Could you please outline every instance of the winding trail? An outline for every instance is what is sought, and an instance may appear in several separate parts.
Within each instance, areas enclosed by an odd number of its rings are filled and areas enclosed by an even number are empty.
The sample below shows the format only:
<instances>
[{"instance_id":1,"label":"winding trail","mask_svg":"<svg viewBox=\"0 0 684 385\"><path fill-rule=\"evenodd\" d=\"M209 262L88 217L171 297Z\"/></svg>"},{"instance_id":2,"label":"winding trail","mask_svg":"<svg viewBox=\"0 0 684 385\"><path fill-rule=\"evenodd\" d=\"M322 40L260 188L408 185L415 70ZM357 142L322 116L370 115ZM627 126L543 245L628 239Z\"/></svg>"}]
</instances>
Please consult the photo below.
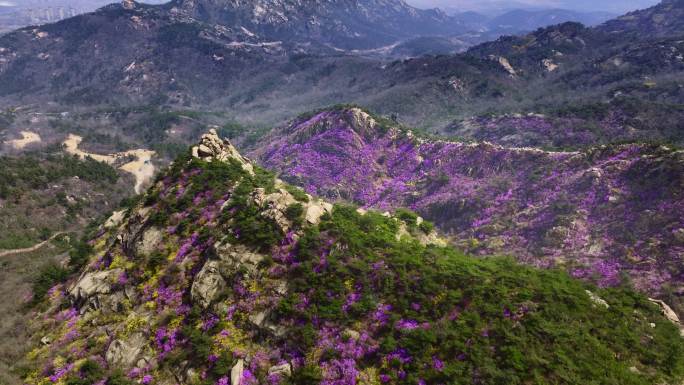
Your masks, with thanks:
<instances>
[{"instance_id":1,"label":"winding trail","mask_svg":"<svg viewBox=\"0 0 684 385\"><path fill-rule=\"evenodd\" d=\"M33 252L38 250L54 239L60 235L65 234L65 232L57 232L47 239L31 247L22 249L16 249L10 250L0 251L0 258L5 257L11 255L27 253Z\"/></svg>"},{"instance_id":2,"label":"winding trail","mask_svg":"<svg viewBox=\"0 0 684 385\"><path fill-rule=\"evenodd\" d=\"M24 149L28 145L33 143L37 143L41 142L41 137L37 134L32 132L26 131L21 131L22 139L17 139L6 141L5 143L13 147L14 149L19 150Z\"/></svg>"},{"instance_id":3,"label":"winding trail","mask_svg":"<svg viewBox=\"0 0 684 385\"><path fill-rule=\"evenodd\" d=\"M152 157L156 154L154 151L142 149L133 150L106 155L89 153L78 148L82 140L81 136L70 134L67 139L63 142L66 151L83 159L89 157L97 161L104 162L111 165L120 159L131 156L136 159L123 165L119 169L134 175L136 181L134 188L136 193L140 193L145 183L153 178L155 170L154 166L151 162Z\"/></svg>"}]
</instances>

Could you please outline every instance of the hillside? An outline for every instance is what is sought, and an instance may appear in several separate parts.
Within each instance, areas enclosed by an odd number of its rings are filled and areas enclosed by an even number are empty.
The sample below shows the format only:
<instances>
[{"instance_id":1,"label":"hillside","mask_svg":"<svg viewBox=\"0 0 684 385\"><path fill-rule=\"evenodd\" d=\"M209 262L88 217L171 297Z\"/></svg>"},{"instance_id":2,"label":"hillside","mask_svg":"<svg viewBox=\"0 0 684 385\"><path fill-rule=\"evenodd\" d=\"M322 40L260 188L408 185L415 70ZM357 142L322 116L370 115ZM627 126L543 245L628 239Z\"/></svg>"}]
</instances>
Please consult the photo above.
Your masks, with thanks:
<instances>
[{"instance_id":1,"label":"hillside","mask_svg":"<svg viewBox=\"0 0 684 385\"><path fill-rule=\"evenodd\" d=\"M405 207L415 210L452 237L455 244L471 253L512 255L525 263L542 267L559 267L601 286L616 286L627 280L646 293L666 298L684 315L681 298L684 288L681 260L684 244L684 229L680 226L684 212L684 160L682 151L652 145L636 144L597 147L579 152L548 152L532 148L510 148L484 143L452 142L419 138L392 122L375 118L357 108L342 107L307 115L274 132L253 155L266 167L277 171L282 179L305 188L308 192L336 200L351 201L366 207L389 210Z\"/></svg>"},{"instance_id":2,"label":"hillside","mask_svg":"<svg viewBox=\"0 0 684 385\"><path fill-rule=\"evenodd\" d=\"M487 139L501 144L546 146L557 148L629 140L649 140L682 144L682 113L683 30L677 16L684 6L678 2L669 2L628 15L631 24L619 28L645 29L646 33L613 33L604 26L588 28L574 22L552 26L524 36L505 37L455 55L424 56L403 60L389 59L464 48L470 40L445 27L462 24L434 11L419 12L399 1L388 3L368 0L353 2L239 2L202 0L152 6L128 2L41 27L24 29L0 37L0 105L9 108L37 106L49 113L84 110L96 113L105 109L154 108L166 111L230 111L234 120L245 125L272 126L305 111L339 103L357 103L416 127L470 139ZM534 124L516 126L522 135L502 134L467 124L475 120L496 120L509 114L542 114L558 136L557 140ZM567 121L579 121L578 133ZM382 41L368 41L369 36L380 37Z\"/></svg>"},{"instance_id":3,"label":"hillside","mask_svg":"<svg viewBox=\"0 0 684 385\"><path fill-rule=\"evenodd\" d=\"M323 202L279 181L238 154L231 144L210 133L187 155L177 160L140 201L126 210L120 222L112 221L90 241L93 250L79 274L49 290L34 330L35 349L28 355L32 364L24 370L28 383L106 384L266 384L361 383L434 384L449 381L460 384L510 383L607 384L676 384L684 374L681 331L661 314L661 307L626 289L606 290L589 287L558 271L540 271L503 259L472 259L442 245L428 225L408 211L397 212L397 217Z\"/></svg>"}]
</instances>

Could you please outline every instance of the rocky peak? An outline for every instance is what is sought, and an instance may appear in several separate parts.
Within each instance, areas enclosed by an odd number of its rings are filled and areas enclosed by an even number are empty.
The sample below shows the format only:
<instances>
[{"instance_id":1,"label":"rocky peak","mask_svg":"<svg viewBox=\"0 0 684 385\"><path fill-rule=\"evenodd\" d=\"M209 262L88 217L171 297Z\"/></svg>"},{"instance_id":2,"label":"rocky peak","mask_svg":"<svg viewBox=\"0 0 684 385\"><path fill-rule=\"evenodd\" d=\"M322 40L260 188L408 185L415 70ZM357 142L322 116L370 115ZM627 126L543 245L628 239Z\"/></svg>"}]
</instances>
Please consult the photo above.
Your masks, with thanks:
<instances>
[{"instance_id":1,"label":"rocky peak","mask_svg":"<svg viewBox=\"0 0 684 385\"><path fill-rule=\"evenodd\" d=\"M254 171L250 160L241 155L228 139L223 139L219 137L215 129L211 129L208 133L203 135L198 145L192 147L192 153L193 157L209 162L216 161L227 162L231 160L237 161L247 171L253 175Z\"/></svg>"},{"instance_id":2,"label":"rocky peak","mask_svg":"<svg viewBox=\"0 0 684 385\"><path fill-rule=\"evenodd\" d=\"M243 28L258 36L270 41L279 41L322 44L344 49L360 49L375 48L420 35L449 35L456 32L464 32L459 22L439 11L433 10L420 10L410 6L402 0L259 0L251 1L229 0L177 0L171 5L197 19L238 29Z\"/></svg>"},{"instance_id":3,"label":"rocky peak","mask_svg":"<svg viewBox=\"0 0 684 385\"><path fill-rule=\"evenodd\" d=\"M135 9L136 5L136 4L134 0L123 0L122 2L122 6L123 8L128 10Z\"/></svg>"}]
</instances>

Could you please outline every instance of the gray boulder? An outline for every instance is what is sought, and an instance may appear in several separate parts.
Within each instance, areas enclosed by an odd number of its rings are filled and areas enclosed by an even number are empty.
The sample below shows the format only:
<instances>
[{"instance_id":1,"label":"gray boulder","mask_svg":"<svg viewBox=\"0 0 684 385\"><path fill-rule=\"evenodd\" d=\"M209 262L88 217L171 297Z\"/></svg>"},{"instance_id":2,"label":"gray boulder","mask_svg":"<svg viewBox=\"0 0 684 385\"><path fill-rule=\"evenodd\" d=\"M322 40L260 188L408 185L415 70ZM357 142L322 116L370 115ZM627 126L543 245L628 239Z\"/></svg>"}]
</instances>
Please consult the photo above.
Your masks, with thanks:
<instances>
[{"instance_id":1,"label":"gray boulder","mask_svg":"<svg viewBox=\"0 0 684 385\"><path fill-rule=\"evenodd\" d=\"M288 362L284 364L278 365L277 366L273 366L268 370L268 374L271 375L277 375L282 378L283 377L290 377L292 372L291 366Z\"/></svg>"},{"instance_id":2,"label":"gray boulder","mask_svg":"<svg viewBox=\"0 0 684 385\"><path fill-rule=\"evenodd\" d=\"M219 297L226 289L227 284L220 272L220 262L215 260L208 260L193 282L191 289L192 300L204 308L209 307L213 301Z\"/></svg>"},{"instance_id":3,"label":"gray boulder","mask_svg":"<svg viewBox=\"0 0 684 385\"><path fill-rule=\"evenodd\" d=\"M139 360L147 343L147 339L143 333L138 332L133 334L124 340L118 339L111 342L106 352L105 357L108 364L112 367L129 369L133 367Z\"/></svg>"},{"instance_id":4,"label":"gray boulder","mask_svg":"<svg viewBox=\"0 0 684 385\"><path fill-rule=\"evenodd\" d=\"M112 291L112 285L123 272L123 269L115 269L105 271L91 272L83 274L76 284L69 290L69 295L74 303L79 304L84 304L90 299L100 295L109 295Z\"/></svg>"}]
</instances>

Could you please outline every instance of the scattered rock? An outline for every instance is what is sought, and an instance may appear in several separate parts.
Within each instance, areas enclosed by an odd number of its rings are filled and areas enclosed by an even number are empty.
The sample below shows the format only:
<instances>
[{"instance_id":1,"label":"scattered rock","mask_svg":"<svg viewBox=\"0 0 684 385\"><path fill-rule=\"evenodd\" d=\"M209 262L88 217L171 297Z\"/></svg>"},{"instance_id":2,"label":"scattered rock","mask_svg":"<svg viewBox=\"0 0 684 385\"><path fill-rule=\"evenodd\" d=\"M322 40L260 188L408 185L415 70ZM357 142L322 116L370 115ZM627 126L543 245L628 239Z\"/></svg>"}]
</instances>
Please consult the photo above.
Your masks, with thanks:
<instances>
[{"instance_id":1,"label":"scattered rock","mask_svg":"<svg viewBox=\"0 0 684 385\"><path fill-rule=\"evenodd\" d=\"M672 308L663 301L657 299L649 298L649 301L660 306L662 314L671 322L681 326L680 320L676 313L674 312Z\"/></svg>"},{"instance_id":2,"label":"scattered rock","mask_svg":"<svg viewBox=\"0 0 684 385\"><path fill-rule=\"evenodd\" d=\"M306 211L305 218L307 222L314 225L319 223L322 216L327 213L332 213L333 205L327 202L319 201L309 202L305 207Z\"/></svg>"},{"instance_id":3,"label":"scattered rock","mask_svg":"<svg viewBox=\"0 0 684 385\"><path fill-rule=\"evenodd\" d=\"M151 227L144 232L135 245L135 252L138 257L147 257L151 255L155 251L156 251L163 239L163 234L161 230L156 227Z\"/></svg>"},{"instance_id":4,"label":"scattered rock","mask_svg":"<svg viewBox=\"0 0 684 385\"><path fill-rule=\"evenodd\" d=\"M290 377L292 372L290 363L285 363L280 365L274 366L272 366L268 371L269 376L272 375L276 375L282 378L283 377Z\"/></svg>"},{"instance_id":5,"label":"scattered rock","mask_svg":"<svg viewBox=\"0 0 684 385\"><path fill-rule=\"evenodd\" d=\"M119 211L115 211L107 220L103 226L107 229L112 229L117 227L121 225L125 216L125 210L121 210Z\"/></svg>"},{"instance_id":6,"label":"scattered rock","mask_svg":"<svg viewBox=\"0 0 684 385\"><path fill-rule=\"evenodd\" d=\"M255 326L260 327L264 326L267 317L269 313L266 311L262 311L257 313L249 315L249 321L255 325Z\"/></svg>"},{"instance_id":7,"label":"scattered rock","mask_svg":"<svg viewBox=\"0 0 684 385\"><path fill-rule=\"evenodd\" d=\"M588 290L586 290L586 292L590 298L592 302L596 305L602 306L603 307L608 308L610 307L608 303L604 300L594 293Z\"/></svg>"},{"instance_id":8,"label":"scattered rock","mask_svg":"<svg viewBox=\"0 0 684 385\"><path fill-rule=\"evenodd\" d=\"M353 340L359 340L360 338L360 333L357 331L350 329L345 329L342 335Z\"/></svg>"},{"instance_id":9,"label":"scattered rock","mask_svg":"<svg viewBox=\"0 0 684 385\"><path fill-rule=\"evenodd\" d=\"M236 363L231 370L231 385L240 385L243 376L244 370L244 360L240 359Z\"/></svg>"}]
</instances>

